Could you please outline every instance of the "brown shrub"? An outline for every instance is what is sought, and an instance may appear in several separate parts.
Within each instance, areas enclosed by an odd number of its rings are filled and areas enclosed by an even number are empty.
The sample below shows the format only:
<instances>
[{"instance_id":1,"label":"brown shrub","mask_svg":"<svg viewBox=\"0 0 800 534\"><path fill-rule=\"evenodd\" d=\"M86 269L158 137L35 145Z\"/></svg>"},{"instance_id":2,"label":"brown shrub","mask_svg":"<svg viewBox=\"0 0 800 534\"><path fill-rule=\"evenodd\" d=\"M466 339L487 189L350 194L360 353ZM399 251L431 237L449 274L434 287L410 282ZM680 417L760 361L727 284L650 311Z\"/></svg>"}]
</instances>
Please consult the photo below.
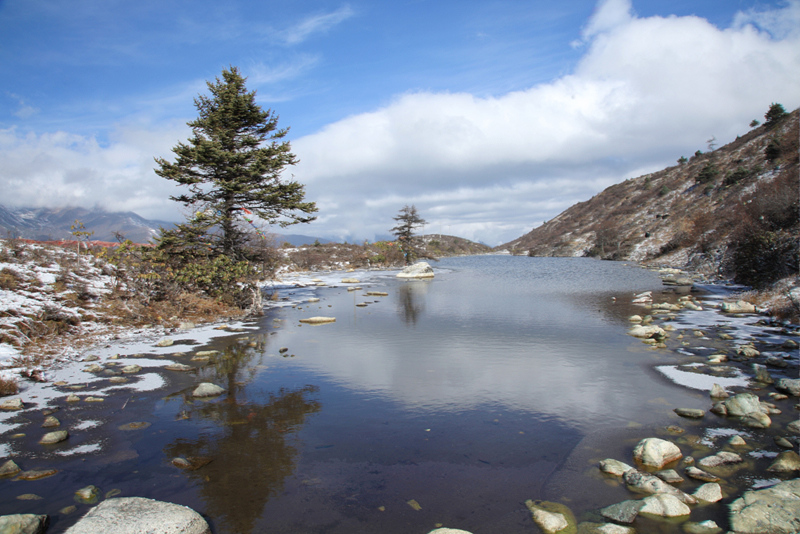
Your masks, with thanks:
<instances>
[{"instance_id":1,"label":"brown shrub","mask_svg":"<svg viewBox=\"0 0 800 534\"><path fill-rule=\"evenodd\" d=\"M19 390L18 385L16 381L8 378L0 377L0 396L11 395L17 394Z\"/></svg>"}]
</instances>

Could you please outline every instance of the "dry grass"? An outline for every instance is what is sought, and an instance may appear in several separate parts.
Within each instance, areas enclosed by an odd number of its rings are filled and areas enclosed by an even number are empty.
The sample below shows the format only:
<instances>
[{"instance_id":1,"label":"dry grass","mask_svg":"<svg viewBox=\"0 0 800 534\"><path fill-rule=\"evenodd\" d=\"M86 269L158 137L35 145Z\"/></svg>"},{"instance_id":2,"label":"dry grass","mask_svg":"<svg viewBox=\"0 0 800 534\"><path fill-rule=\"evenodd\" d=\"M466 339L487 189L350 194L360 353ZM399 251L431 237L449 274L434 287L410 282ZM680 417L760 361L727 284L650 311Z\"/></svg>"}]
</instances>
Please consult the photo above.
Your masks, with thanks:
<instances>
[{"instance_id":1,"label":"dry grass","mask_svg":"<svg viewBox=\"0 0 800 534\"><path fill-rule=\"evenodd\" d=\"M15 380L2 377L0 377L0 396L12 395L17 394L19 390L17 382Z\"/></svg>"}]
</instances>

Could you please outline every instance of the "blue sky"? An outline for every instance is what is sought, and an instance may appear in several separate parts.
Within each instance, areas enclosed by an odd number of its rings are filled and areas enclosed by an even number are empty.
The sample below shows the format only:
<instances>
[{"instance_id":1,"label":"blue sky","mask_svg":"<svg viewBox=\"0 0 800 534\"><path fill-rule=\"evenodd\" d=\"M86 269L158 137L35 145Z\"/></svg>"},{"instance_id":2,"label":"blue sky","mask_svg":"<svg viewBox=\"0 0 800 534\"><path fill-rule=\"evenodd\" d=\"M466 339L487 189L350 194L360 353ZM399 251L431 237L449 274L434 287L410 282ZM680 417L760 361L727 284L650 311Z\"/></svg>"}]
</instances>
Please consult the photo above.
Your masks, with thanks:
<instances>
[{"instance_id":1,"label":"blue sky","mask_svg":"<svg viewBox=\"0 0 800 534\"><path fill-rule=\"evenodd\" d=\"M318 221L290 231L353 241L385 235L402 205L414 203L429 223L425 231L450 233L495 245L515 238L613 183L673 164L677 158L703 148L712 135L723 144L742 132L776 100L792 110L800 105L800 1L711 0L707 1L480 1L312 2L180 1L0 0L0 184L3 204L33 206L76 205L134 211L146 217L176 221L182 213L169 198L176 186L154 175L153 156L171 157L171 147L189 136L185 123L196 116L193 99L225 66L239 66L261 105L278 113L301 163L289 170L321 208Z\"/></svg>"}]
</instances>

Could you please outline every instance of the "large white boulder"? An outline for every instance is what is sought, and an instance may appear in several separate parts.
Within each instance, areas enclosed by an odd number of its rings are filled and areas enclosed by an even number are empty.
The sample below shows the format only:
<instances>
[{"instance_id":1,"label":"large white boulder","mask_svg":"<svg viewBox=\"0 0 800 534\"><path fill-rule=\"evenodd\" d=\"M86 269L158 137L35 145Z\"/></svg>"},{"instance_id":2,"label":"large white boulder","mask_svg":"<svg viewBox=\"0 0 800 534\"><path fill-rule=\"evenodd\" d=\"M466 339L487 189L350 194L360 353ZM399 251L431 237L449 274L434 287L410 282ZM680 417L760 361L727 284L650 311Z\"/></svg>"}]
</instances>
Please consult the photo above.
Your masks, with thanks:
<instances>
[{"instance_id":1,"label":"large white boulder","mask_svg":"<svg viewBox=\"0 0 800 534\"><path fill-rule=\"evenodd\" d=\"M635 459L643 465L653 467L659 469L668 464L683 457L679 448L674 443L658 438L653 437L641 440L634 449L633 454Z\"/></svg>"},{"instance_id":2,"label":"large white boulder","mask_svg":"<svg viewBox=\"0 0 800 534\"><path fill-rule=\"evenodd\" d=\"M426 262L419 262L412 265L407 266L396 276L399 278L434 278L434 272L431 266Z\"/></svg>"},{"instance_id":3,"label":"large white boulder","mask_svg":"<svg viewBox=\"0 0 800 534\"><path fill-rule=\"evenodd\" d=\"M93 508L73 526L67 530L67 534L211 534L210 528L200 514L185 506L138 497L107 499Z\"/></svg>"}]
</instances>

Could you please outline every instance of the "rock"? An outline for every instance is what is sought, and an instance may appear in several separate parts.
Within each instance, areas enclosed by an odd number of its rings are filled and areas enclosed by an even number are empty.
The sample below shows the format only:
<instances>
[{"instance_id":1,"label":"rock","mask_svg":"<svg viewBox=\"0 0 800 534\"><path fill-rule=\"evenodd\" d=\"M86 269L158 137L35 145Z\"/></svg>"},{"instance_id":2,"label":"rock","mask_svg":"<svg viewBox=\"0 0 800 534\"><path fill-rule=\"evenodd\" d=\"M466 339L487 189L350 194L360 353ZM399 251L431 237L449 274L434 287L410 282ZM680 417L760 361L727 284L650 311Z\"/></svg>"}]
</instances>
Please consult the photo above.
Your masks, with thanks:
<instances>
[{"instance_id":1,"label":"rock","mask_svg":"<svg viewBox=\"0 0 800 534\"><path fill-rule=\"evenodd\" d=\"M783 348L786 349L793 350L798 348L798 342L794 340L790 339L786 339L782 345Z\"/></svg>"},{"instance_id":2,"label":"rock","mask_svg":"<svg viewBox=\"0 0 800 534\"><path fill-rule=\"evenodd\" d=\"M140 372L142 369L142 367L138 365L134 364L130 365L128 365L123 367L121 370L122 373L127 374L132 374Z\"/></svg>"},{"instance_id":3,"label":"rock","mask_svg":"<svg viewBox=\"0 0 800 534\"><path fill-rule=\"evenodd\" d=\"M753 363L752 367L756 381L765 384L773 384L774 380L765 366L761 364Z\"/></svg>"},{"instance_id":4,"label":"rock","mask_svg":"<svg viewBox=\"0 0 800 534\"><path fill-rule=\"evenodd\" d=\"M552 534L563 531L572 525L574 530L576 523L574 517L567 507L562 504L552 502L527 500L525 503L532 515L534 521L541 530L546 534Z\"/></svg>"},{"instance_id":5,"label":"rock","mask_svg":"<svg viewBox=\"0 0 800 534\"><path fill-rule=\"evenodd\" d=\"M712 474L702 470L696 467L691 466L686 468L685 473L691 478L705 482L718 482L722 480L720 478Z\"/></svg>"},{"instance_id":6,"label":"rock","mask_svg":"<svg viewBox=\"0 0 800 534\"><path fill-rule=\"evenodd\" d=\"M629 317L629 322L634 323L641 323L642 321L642 317L639 315L633 315Z\"/></svg>"},{"instance_id":7,"label":"rock","mask_svg":"<svg viewBox=\"0 0 800 534\"><path fill-rule=\"evenodd\" d=\"M74 526L67 529L66 534L103 534L112 532L116 534L211 534L210 528L201 515L185 506L137 497L107 499L86 513Z\"/></svg>"},{"instance_id":8,"label":"rock","mask_svg":"<svg viewBox=\"0 0 800 534\"><path fill-rule=\"evenodd\" d=\"M51 415L46 417L42 425L43 428L49 428L56 427L60 426L60 421L55 417Z\"/></svg>"},{"instance_id":9,"label":"rock","mask_svg":"<svg viewBox=\"0 0 800 534\"><path fill-rule=\"evenodd\" d=\"M747 444L745 440L739 435L735 435L729 439L728 444L735 447L739 447L746 446Z\"/></svg>"},{"instance_id":10,"label":"rock","mask_svg":"<svg viewBox=\"0 0 800 534\"><path fill-rule=\"evenodd\" d=\"M800 379L796 379L780 378L775 387L780 391L782 391L796 397L800 397Z\"/></svg>"},{"instance_id":11,"label":"rock","mask_svg":"<svg viewBox=\"0 0 800 534\"><path fill-rule=\"evenodd\" d=\"M643 339L662 339L666 337L666 332L658 326L652 325L635 325L627 333L632 336Z\"/></svg>"},{"instance_id":12,"label":"rock","mask_svg":"<svg viewBox=\"0 0 800 534\"><path fill-rule=\"evenodd\" d=\"M22 494L17 496L16 499L19 500L43 500L43 497L40 496L36 494L30 493L26 493L28 494Z\"/></svg>"},{"instance_id":13,"label":"rock","mask_svg":"<svg viewBox=\"0 0 800 534\"><path fill-rule=\"evenodd\" d=\"M743 358L754 358L760 356L760 352L756 348L751 345L738 346L736 351L737 355Z\"/></svg>"},{"instance_id":14,"label":"rock","mask_svg":"<svg viewBox=\"0 0 800 534\"><path fill-rule=\"evenodd\" d=\"M750 303L743 300L739 300L735 302L723 302L721 306L722 311L728 313L757 313L757 307Z\"/></svg>"},{"instance_id":15,"label":"rock","mask_svg":"<svg viewBox=\"0 0 800 534\"><path fill-rule=\"evenodd\" d=\"M719 502L723 497L720 485L715 482L704 484L698 487L693 494L693 496L702 501L709 502Z\"/></svg>"},{"instance_id":16,"label":"rock","mask_svg":"<svg viewBox=\"0 0 800 534\"><path fill-rule=\"evenodd\" d=\"M125 424L119 426L118 429L122 431L132 431L145 429L151 426L151 423L147 422L133 422Z\"/></svg>"},{"instance_id":17,"label":"rock","mask_svg":"<svg viewBox=\"0 0 800 534\"><path fill-rule=\"evenodd\" d=\"M300 321L298 322L317 325L318 324L322 324L335 322L337 320L333 317L315 316L317 317L312 317L298 320Z\"/></svg>"},{"instance_id":18,"label":"rock","mask_svg":"<svg viewBox=\"0 0 800 534\"><path fill-rule=\"evenodd\" d=\"M83 399L84 402L96 402L94 403L104 402L104 399L100 397L88 396Z\"/></svg>"},{"instance_id":19,"label":"rock","mask_svg":"<svg viewBox=\"0 0 800 534\"><path fill-rule=\"evenodd\" d=\"M760 402L757 396L751 393L739 393L728 399L723 402L725 406L727 415L736 416L741 416L755 412L762 412Z\"/></svg>"},{"instance_id":20,"label":"rock","mask_svg":"<svg viewBox=\"0 0 800 534\"><path fill-rule=\"evenodd\" d=\"M99 494L99 490L95 485L90 485L75 491L75 497L78 502L86 504L93 504L97 501Z\"/></svg>"},{"instance_id":21,"label":"rock","mask_svg":"<svg viewBox=\"0 0 800 534\"><path fill-rule=\"evenodd\" d=\"M673 469L669 469L663 470L654 474L658 477L670 484L675 484L683 482L685 480Z\"/></svg>"},{"instance_id":22,"label":"rock","mask_svg":"<svg viewBox=\"0 0 800 534\"><path fill-rule=\"evenodd\" d=\"M169 347L173 345L175 341L169 338L164 338L159 341L154 345L157 347Z\"/></svg>"},{"instance_id":23,"label":"rock","mask_svg":"<svg viewBox=\"0 0 800 534\"><path fill-rule=\"evenodd\" d=\"M388 292L376 291L367 291L366 294L368 296L378 296L383 297L388 296Z\"/></svg>"},{"instance_id":24,"label":"rock","mask_svg":"<svg viewBox=\"0 0 800 534\"><path fill-rule=\"evenodd\" d=\"M164 369L172 371L182 372L186 372L194 370L195 368L189 365L180 363L172 363L164 367Z\"/></svg>"},{"instance_id":25,"label":"rock","mask_svg":"<svg viewBox=\"0 0 800 534\"><path fill-rule=\"evenodd\" d=\"M20 398L14 398L12 399L6 399L0 402L0 410L11 411L21 410L24 409L24 404Z\"/></svg>"},{"instance_id":26,"label":"rock","mask_svg":"<svg viewBox=\"0 0 800 534\"><path fill-rule=\"evenodd\" d=\"M209 358L216 355L220 353L220 351L218 350L204 350L196 352L195 356L200 357L207 357Z\"/></svg>"},{"instance_id":27,"label":"rock","mask_svg":"<svg viewBox=\"0 0 800 534\"><path fill-rule=\"evenodd\" d=\"M105 368L101 365L97 364L92 364L83 369L85 370L84 371L91 373L98 373L102 372Z\"/></svg>"},{"instance_id":28,"label":"rock","mask_svg":"<svg viewBox=\"0 0 800 534\"><path fill-rule=\"evenodd\" d=\"M434 278L434 272L431 266L426 262L419 262L406 267L396 276L399 278Z\"/></svg>"},{"instance_id":29,"label":"rock","mask_svg":"<svg viewBox=\"0 0 800 534\"><path fill-rule=\"evenodd\" d=\"M673 517L688 516L691 511L688 506L675 496L668 494L656 494L643 499L643 505L639 512L641 514L647 514L665 517Z\"/></svg>"},{"instance_id":30,"label":"rock","mask_svg":"<svg viewBox=\"0 0 800 534\"><path fill-rule=\"evenodd\" d=\"M741 417L741 422L746 426L753 428L761 429L768 428L771 424L771 418L766 414L762 412L752 412Z\"/></svg>"},{"instance_id":31,"label":"rock","mask_svg":"<svg viewBox=\"0 0 800 534\"><path fill-rule=\"evenodd\" d=\"M677 408L673 410L676 414L682 417L694 419L699 419L704 417L705 411L700 409L682 408Z\"/></svg>"},{"instance_id":32,"label":"rock","mask_svg":"<svg viewBox=\"0 0 800 534\"><path fill-rule=\"evenodd\" d=\"M53 444L58 443L64 441L68 439L69 435L68 431L63 430L46 433L39 441L40 444Z\"/></svg>"},{"instance_id":33,"label":"rock","mask_svg":"<svg viewBox=\"0 0 800 534\"><path fill-rule=\"evenodd\" d=\"M24 514L15 514L11 515L0 516L0 533L7 534L43 534L47 527L49 520L48 515Z\"/></svg>"},{"instance_id":34,"label":"rock","mask_svg":"<svg viewBox=\"0 0 800 534\"><path fill-rule=\"evenodd\" d=\"M54 475L58 473L58 471L54 469L48 470L30 470L21 472L16 480L25 480L29 481L36 480L49 477Z\"/></svg>"},{"instance_id":35,"label":"rock","mask_svg":"<svg viewBox=\"0 0 800 534\"><path fill-rule=\"evenodd\" d=\"M729 394L719 384L715 383L712 386L710 393L710 397L713 399L725 399L729 397Z\"/></svg>"},{"instance_id":36,"label":"rock","mask_svg":"<svg viewBox=\"0 0 800 534\"><path fill-rule=\"evenodd\" d=\"M692 522L687 522L682 525L683 530L688 534L718 534L722 532L722 529L712 520L706 520L698 523Z\"/></svg>"},{"instance_id":37,"label":"rock","mask_svg":"<svg viewBox=\"0 0 800 534\"><path fill-rule=\"evenodd\" d=\"M629 524L633 522L638 514L639 510L642 506L643 502L639 500L627 500L616 504L614 504L599 510L600 515L608 519L621 523Z\"/></svg>"},{"instance_id":38,"label":"rock","mask_svg":"<svg viewBox=\"0 0 800 534\"><path fill-rule=\"evenodd\" d=\"M706 457L698 461L698 465L705 467L716 467L743 462L742 456L733 452L721 451L714 455Z\"/></svg>"},{"instance_id":39,"label":"rock","mask_svg":"<svg viewBox=\"0 0 800 534\"><path fill-rule=\"evenodd\" d=\"M356 284L360 283L360 280L353 278L345 278L341 280L341 283L350 284Z\"/></svg>"},{"instance_id":40,"label":"rock","mask_svg":"<svg viewBox=\"0 0 800 534\"><path fill-rule=\"evenodd\" d=\"M695 311L702 311L703 309L702 307L691 301L686 301L683 306L687 309Z\"/></svg>"},{"instance_id":41,"label":"rock","mask_svg":"<svg viewBox=\"0 0 800 534\"><path fill-rule=\"evenodd\" d=\"M765 363L768 366L780 368L784 368L788 367L788 363L783 357L779 356L770 356L766 358Z\"/></svg>"},{"instance_id":42,"label":"rock","mask_svg":"<svg viewBox=\"0 0 800 534\"><path fill-rule=\"evenodd\" d=\"M81 398L74 394L71 394L66 397L66 402L79 402Z\"/></svg>"},{"instance_id":43,"label":"rock","mask_svg":"<svg viewBox=\"0 0 800 534\"><path fill-rule=\"evenodd\" d=\"M800 470L800 455L791 450L780 452L774 461L766 470L770 472L785 473L791 473Z\"/></svg>"},{"instance_id":44,"label":"rock","mask_svg":"<svg viewBox=\"0 0 800 534\"><path fill-rule=\"evenodd\" d=\"M604 472L613 475L618 476L622 476L626 472L634 468L629 465L614 459L606 459L599 462L599 468Z\"/></svg>"},{"instance_id":45,"label":"rock","mask_svg":"<svg viewBox=\"0 0 800 534\"><path fill-rule=\"evenodd\" d=\"M742 496L734 501L729 505L731 530L736 533L759 534L792 534L800 532L800 479L791 479L766 489L746 491Z\"/></svg>"},{"instance_id":46,"label":"rock","mask_svg":"<svg viewBox=\"0 0 800 534\"><path fill-rule=\"evenodd\" d=\"M428 534L471 534L470 532L458 529L444 528L438 528L429 532Z\"/></svg>"},{"instance_id":47,"label":"rock","mask_svg":"<svg viewBox=\"0 0 800 534\"><path fill-rule=\"evenodd\" d=\"M674 443L658 438L645 438L638 443L634 449L633 453L635 460L646 466L654 467L659 469L672 462L679 459L683 456L680 450Z\"/></svg>"},{"instance_id":48,"label":"rock","mask_svg":"<svg viewBox=\"0 0 800 534\"><path fill-rule=\"evenodd\" d=\"M794 445L792 442L785 438L780 436L775 436L774 439L775 444L780 447L784 449L794 449Z\"/></svg>"},{"instance_id":49,"label":"rock","mask_svg":"<svg viewBox=\"0 0 800 534\"><path fill-rule=\"evenodd\" d=\"M225 393L225 389L222 388L214 384L205 382L198 385L195 389L192 394L193 397L208 397L217 396Z\"/></svg>"},{"instance_id":50,"label":"rock","mask_svg":"<svg viewBox=\"0 0 800 534\"><path fill-rule=\"evenodd\" d=\"M795 420L786 425L786 429L790 432L794 433L795 434L800 434L800 420Z\"/></svg>"},{"instance_id":51,"label":"rock","mask_svg":"<svg viewBox=\"0 0 800 534\"><path fill-rule=\"evenodd\" d=\"M655 476L635 470L630 470L623 475L623 479L629 488L633 491L648 494L660 494L660 493L673 495L686 504L696 504L697 500L695 498L672 486Z\"/></svg>"},{"instance_id":52,"label":"rock","mask_svg":"<svg viewBox=\"0 0 800 534\"><path fill-rule=\"evenodd\" d=\"M578 525L577 534L635 534L635 529L631 527L628 527L611 523L602 523L602 524L587 522L583 522Z\"/></svg>"},{"instance_id":53,"label":"rock","mask_svg":"<svg viewBox=\"0 0 800 534\"><path fill-rule=\"evenodd\" d=\"M8 460L0 466L0 478L13 476L20 472L21 470L17 464L12 460Z\"/></svg>"}]
</instances>

